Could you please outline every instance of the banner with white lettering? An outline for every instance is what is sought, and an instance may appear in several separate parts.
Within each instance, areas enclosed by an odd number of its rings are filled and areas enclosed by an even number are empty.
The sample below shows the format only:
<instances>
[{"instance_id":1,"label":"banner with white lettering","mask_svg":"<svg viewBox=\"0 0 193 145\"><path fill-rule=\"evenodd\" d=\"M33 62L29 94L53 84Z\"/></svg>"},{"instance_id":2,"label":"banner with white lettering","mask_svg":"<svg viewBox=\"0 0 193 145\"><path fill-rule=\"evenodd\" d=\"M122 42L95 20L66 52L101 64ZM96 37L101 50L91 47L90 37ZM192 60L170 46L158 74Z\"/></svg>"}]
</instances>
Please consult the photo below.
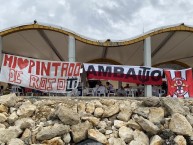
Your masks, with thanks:
<instances>
[{"instance_id":1,"label":"banner with white lettering","mask_svg":"<svg viewBox=\"0 0 193 145\"><path fill-rule=\"evenodd\" d=\"M41 60L11 55L5 54L4 53L0 76L0 81L21 86L38 90L45 92L65 93L71 91L77 87L80 80L80 73L81 63L70 62L52 61Z\"/></svg>"},{"instance_id":2,"label":"banner with white lettering","mask_svg":"<svg viewBox=\"0 0 193 145\"><path fill-rule=\"evenodd\" d=\"M154 67L136 66L131 66L117 65L99 64L92 64L84 63L84 68L87 73L87 77L88 79L107 80L113 80L125 82L135 83L139 84L154 85L161 85L162 83L162 79L163 69L153 68Z\"/></svg>"}]
</instances>

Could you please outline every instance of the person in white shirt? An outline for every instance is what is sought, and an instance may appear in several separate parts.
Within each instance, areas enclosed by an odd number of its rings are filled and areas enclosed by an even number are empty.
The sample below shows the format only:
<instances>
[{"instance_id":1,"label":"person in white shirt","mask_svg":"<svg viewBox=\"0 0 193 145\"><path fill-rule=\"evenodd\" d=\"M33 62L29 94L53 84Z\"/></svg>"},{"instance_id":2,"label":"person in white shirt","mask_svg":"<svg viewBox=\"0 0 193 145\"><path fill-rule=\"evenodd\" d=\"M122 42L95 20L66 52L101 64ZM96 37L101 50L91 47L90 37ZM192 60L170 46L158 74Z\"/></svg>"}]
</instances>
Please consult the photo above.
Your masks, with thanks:
<instances>
[{"instance_id":1,"label":"person in white shirt","mask_svg":"<svg viewBox=\"0 0 193 145\"><path fill-rule=\"evenodd\" d=\"M96 90L96 95L99 96L97 95L101 96L105 96L106 92L106 90L105 85L104 87L101 83Z\"/></svg>"},{"instance_id":2,"label":"person in white shirt","mask_svg":"<svg viewBox=\"0 0 193 145\"><path fill-rule=\"evenodd\" d=\"M126 96L127 94L127 93L123 87L122 85L117 91L117 96Z\"/></svg>"}]
</instances>

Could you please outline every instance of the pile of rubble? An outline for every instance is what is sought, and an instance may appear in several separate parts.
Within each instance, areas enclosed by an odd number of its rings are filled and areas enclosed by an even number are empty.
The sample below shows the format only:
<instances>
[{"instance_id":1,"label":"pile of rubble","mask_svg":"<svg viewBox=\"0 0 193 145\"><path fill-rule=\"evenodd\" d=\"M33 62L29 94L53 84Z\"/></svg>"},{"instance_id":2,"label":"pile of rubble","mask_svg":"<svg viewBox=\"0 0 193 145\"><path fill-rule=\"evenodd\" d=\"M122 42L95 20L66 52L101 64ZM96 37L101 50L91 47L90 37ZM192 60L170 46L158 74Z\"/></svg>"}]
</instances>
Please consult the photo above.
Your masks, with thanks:
<instances>
[{"instance_id":1,"label":"pile of rubble","mask_svg":"<svg viewBox=\"0 0 193 145\"><path fill-rule=\"evenodd\" d=\"M15 94L10 94L8 95L0 96L0 144L3 145L45 145L84 144L83 141L90 139L99 143L94 144L125 145L182 145L191 144L191 139L193 139L193 132L192 128L193 122L193 99L175 99L167 97L163 98L151 97L137 98L139 99L125 98L125 100L113 99L104 99L104 98L88 100L79 100L70 98L58 99L47 99L43 100L27 99L15 96Z\"/></svg>"}]
</instances>

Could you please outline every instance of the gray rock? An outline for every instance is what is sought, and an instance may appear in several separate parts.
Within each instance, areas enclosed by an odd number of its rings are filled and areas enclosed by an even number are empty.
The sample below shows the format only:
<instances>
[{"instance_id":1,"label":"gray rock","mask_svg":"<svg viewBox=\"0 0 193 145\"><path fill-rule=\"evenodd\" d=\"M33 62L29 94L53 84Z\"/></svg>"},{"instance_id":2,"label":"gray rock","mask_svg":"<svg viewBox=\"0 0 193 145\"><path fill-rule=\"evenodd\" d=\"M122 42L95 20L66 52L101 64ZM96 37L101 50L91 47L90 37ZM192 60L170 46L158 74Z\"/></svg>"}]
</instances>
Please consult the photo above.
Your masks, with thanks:
<instances>
[{"instance_id":1,"label":"gray rock","mask_svg":"<svg viewBox=\"0 0 193 145\"><path fill-rule=\"evenodd\" d=\"M80 121L80 117L78 113L74 111L71 111L73 110L64 106L59 106L56 112L56 114L63 123L67 125L74 125L79 123Z\"/></svg>"},{"instance_id":2,"label":"gray rock","mask_svg":"<svg viewBox=\"0 0 193 145\"><path fill-rule=\"evenodd\" d=\"M2 123L6 121L7 119L7 117L2 113L0 113L0 123Z\"/></svg>"},{"instance_id":3,"label":"gray rock","mask_svg":"<svg viewBox=\"0 0 193 145\"><path fill-rule=\"evenodd\" d=\"M192 127L193 125L193 116L189 114L186 116L186 118L191 125Z\"/></svg>"},{"instance_id":4,"label":"gray rock","mask_svg":"<svg viewBox=\"0 0 193 145\"><path fill-rule=\"evenodd\" d=\"M10 113L12 113L16 111L17 111L17 107L16 109L15 106L13 107L8 108L10 109Z\"/></svg>"},{"instance_id":5,"label":"gray rock","mask_svg":"<svg viewBox=\"0 0 193 145\"><path fill-rule=\"evenodd\" d=\"M79 102L77 107L78 109L78 113L85 113L86 106L85 102Z\"/></svg>"},{"instance_id":6,"label":"gray rock","mask_svg":"<svg viewBox=\"0 0 193 145\"><path fill-rule=\"evenodd\" d=\"M113 131L111 130L106 130L105 133L105 135L108 135L113 133Z\"/></svg>"},{"instance_id":7,"label":"gray rock","mask_svg":"<svg viewBox=\"0 0 193 145\"><path fill-rule=\"evenodd\" d=\"M99 142L91 139L88 139L84 141L76 144L77 145L103 145Z\"/></svg>"},{"instance_id":8,"label":"gray rock","mask_svg":"<svg viewBox=\"0 0 193 145\"><path fill-rule=\"evenodd\" d=\"M35 127L35 122L30 118L23 118L15 121L15 126L17 126L21 128L22 129L31 128Z\"/></svg>"},{"instance_id":9,"label":"gray rock","mask_svg":"<svg viewBox=\"0 0 193 145\"><path fill-rule=\"evenodd\" d=\"M28 117L32 116L36 109L36 106L30 103L32 102L29 101L24 102L22 105L21 105L17 111L17 115L23 117Z\"/></svg>"},{"instance_id":10,"label":"gray rock","mask_svg":"<svg viewBox=\"0 0 193 145\"><path fill-rule=\"evenodd\" d=\"M97 126L97 128L104 129L107 127L107 123L104 121L100 121Z\"/></svg>"},{"instance_id":11,"label":"gray rock","mask_svg":"<svg viewBox=\"0 0 193 145\"><path fill-rule=\"evenodd\" d=\"M120 111L117 117L118 119L124 121L128 121L130 119L132 112L132 110L130 106L129 108L130 104L130 101L129 104L127 104L125 103L120 105Z\"/></svg>"},{"instance_id":12,"label":"gray rock","mask_svg":"<svg viewBox=\"0 0 193 145\"><path fill-rule=\"evenodd\" d=\"M132 140L129 145L148 145L146 144L141 141L136 140Z\"/></svg>"},{"instance_id":13,"label":"gray rock","mask_svg":"<svg viewBox=\"0 0 193 145\"><path fill-rule=\"evenodd\" d=\"M2 104L6 106L11 107L15 105L17 101L17 96L13 93L11 94L0 96L0 104Z\"/></svg>"},{"instance_id":14,"label":"gray rock","mask_svg":"<svg viewBox=\"0 0 193 145\"><path fill-rule=\"evenodd\" d=\"M159 128L150 121L140 116L136 115L133 116L133 117L136 122L139 123L139 124L143 129L149 133L153 134L157 134L159 130Z\"/></svg>"},{"instance_id":15,"label":"gray rock","mask_svg":"<svg viewBox=\"0 0 193 145\"><path fill-rule=\"evenodd\" d=\"M95 109L94 114L95 117L101 117L103 114L104 110L103 109L98 107L98 108Z\"/></svg>"},{"instance_id":16,"label":"gray rock","mask_svg":"<svg viewBox=\"0 0 193 145\"><path fill-rule=\"evenodd\" d=\"M11 139L8 144L9 145L24 145L24 143L21 139L15 138L13 139Z\"/></svg>"},{"instance_id":17,"label":"gray rock","mask_svg":"<svg viewBox=\"0 0 193 145\"><path fill-rule=\"evenodd\" d=\"M150 109L149 116L148 117L151 122L156 123L160 123L161 119L162 121L164 117L164 109L160 107L159 108L153 107L151 108Z\"/></svg>"},{"instance_id":18,"label":"gray rock","mask_svg":"<svg viewBox=\"0 0 193 145\"><path fill-rule=\"evenodd\" d=\"M11 124L15 122L18 118L17 114L15 113L17 112L13 112L8 118L8 122Z\"/></svg>"},{"instance_id":19,"label":"gray rock","mask_svg":"<svg viewBox=\"0 0 193 145\"><path fill-rule=\"evenodd\" d=\"M110 106L114 105L116 102L116 100L112 99L101 99L100 101L103 105Z\"/></svg>"},{"instance_id":20,"label":"gray rock","mask_svg":"<svg viewBox=\"0 0 193 145\"><path fill-rule=\"evenodd\" d=\"M169 129L174 132L180 135L185 135L192 136L193 134L192 130L192 126L190 124L184 116L178 113L174 113L176 114L173 114L171 120L169 124Z\"/></svg>"},{"instance_id":21,"label":"gray rock","mask_svg":"<svg viewBox=\"0 0 193 145\"><path fill-rule=\"evenodd\" d=\"M98 130L93 129L89 129L88 132L88 138L95 140L103 144L107 144L108 142L106 136L98 131Z\"/></svg>"},{"instance_id":22,"label":"gray rock","mask_svg":"<svg viewBox=\"0 0 193 145\"><path fill-rule=\"evenodd\" d=\"M71 130L72 133L73 141L76 143L81 141L87 138L87 133L89 128L90 129L91 128L91 124L87 121L86 122L77 124L76 125L72 125L71 128L72 132Z\"/></svg>"},{"instance_id":23,"label":"gray rock","mask_svg":"<svg viewBox=\"0 0 193 145\"><path fill-rule=\"evenodd\" d=\"M145 98L142 104L147 107L153 107L161 105L160 104L160 99L157 97L147 97L149 98Z\"/></svg>"},{"instance_id":24,"label":"gray rock","mask_svg":"<svg viewBox=\"0 0 193 145\"><path fill-rule=\"evenodd\" d=\"M86 120L88 120L91 124L92 122L93 126L97 126L99 124L100 120L101 119L91 116L86 117L88 116L86 116L81 118L81 119L85 121Z\"/></svg>"},{"instance_id":25,"label":"gray rock","mask_svg":"<svg viewBox=\"0 0 193 145\"><path fill-rule=\"evenodd\" d=\"M131 140L130 145L149 145L149 139L147 135L145 134L144 133L144 132L137 130L135 130L133 134L134 138L133 144ZM139 143L140 144L135 144L135 143Z\"/></svg>"},{"instance_id":26,"label":"gray rock","mask_svg":"<svg viewBox=\"0 0 193 145\"><path fill-rule=\"evenodd\" d=\"M21 137L21 140L23 140L25 144L32 144L31 135L32 135L31 131L27 128L26 128Z\"/></svg>"},{"instance_id":27,"label":"gray rock","mask_svg":"<svg viewBox=\"0 0 193 145\"><path fill-rule=\"evenodd\" d=\"M132 119L131 119L127 122L127 126L133 129L141 130L142 129L140 125Z\"/></svg>"},{"instance_id":28,"label":"gray rock","mask_svg":"<svg viewBox=\"0 0 193 145\"><path fill-rule=\"evenodd\" d=\"M147 107L140 107L136 108L133 112L133 113L137 114L146 118L148 118L149 114L149 108Z\"/></svg>"},{"instance_id":29,"label":"gray rock","mask_svg":"<svg viewBox=\"0 0 193 145\"><path fill-rule=\"evenodd\" d=\"M19 127L13 126L12 126L7 129L0 128L0 143L6 143L12 139L17 138L22 132L22 131Z\"/></svg>"},{"instance_id":30,"label":"gray rock","mask_svg":"<svg viewBox=\"0 0 193 145\"><path fill-rule=\"evenodd\" d=\"M133 111L139 107L141 107L142 103L142 101L132 100L131 105L131 107L132 111Z\"/></svg>"},{"instance_id":31,"label":"gray rock","mask_svg":"<svg viewBox=\"0 0 193 145\"><path fill-rule=\"evenodd\" d=\"M119 104L117 103L113 104L115 105L111 105L107 107L106 106L102 117L110 117L118 113L119 111Z\"/></svg>"},{"instance_id":32,"label":"gray rock","mask_svg":"<svg viewBox=\"0 0 193 145\"><path fill-rule=\"evenodd\" d=\"M129 143L132 139L133 141L133 130L127 127L123 126L120 128L119 129L119 136L125 143Z\"/></svg>"},{"instance_id":33,"label":"gray rock","mask_svg":"<svg viewBox=\"0 0 193 145\"><path fill-rule=\"evenodd\" d=\"M190 114L190 108L187 106L183 106L183 108L186 113L186 114Z\"/></svg>"},{"instance_id":34,"label":"gray rock","mask_svg":"<svg viewBox=\"0 0 193 145\"><path fill-rule=\"evenodd\" d=\"M7 127L3 124L0 124L0 128L6 129L5 128Z\"/></svg>"},{"instance_id":35,"label":"gray rock","mask_svg":"<svg viewBox=\"0 0 193 145\"><path fill-rule=\"evenodd\" d=\"M161 99L163 104L167 109L168 111L171 115L175 113L179 113L183 115L186 115L187 114L180 103L178 99L175 99L170 97L166 97Z\"/></svg>"},{"instance_id":36,"label":"gray rock","mask_svg":"<svg viewBox=\"0 0 193 145\"><path fill-rule=\"evenodd\" d=\"M0 104L0 113L6 112L7 114L8 112L8 107L2 104Z\"/></svg>"},{"instance_id":37,"label":"gray rock","mask_svg":"<svg viewBox=\"0 0 193 145\"><path fill-rule=\"evenodd\" d=\"M97 100L94 100L95 107L98 108L102 108L103 106L101 102Z\"/></svg>"},{"instance_id":38,"label":"gray rock","mask_svg":"<svg viewBox=\"0 0 193 145\"><path fill-rule=\"evenodd\" d=\"M92 102L90 102L86 104L86 112L91 114L94 113L95 109L95 104Z\"/></svg>"},{"instance_id":39,"label":"gray rock","mask_svg":"<svg viewBox=\"0 0 193 145\"><path fill-rule=\"evenodd\" d=\"M163 144L163 140L160 136L156 135L152 137L150 143L150 145L162 145Z\"/></svg>"},{"instance_id":40,"label":"gray rock","mask_svg":"<svg viewBox=\"0 0 193 145\"><path fill-rule=\"evenodd\" d=\"M176 144L177 145L187 145L186 139L181 135L177 135L174 139L174 141Z\"/></svg>"},{"instance_id":41,"label":"gray rock","mask_svg":"<svg viewBox=\"0 0 193 145\"><path fill-rule=\"evenodd\" d=\"M66 133L65 135L64 133L63 139L64 143L68 144L69 142L70 144L71 138L70 133Z\"/></svg>"},{"instance_id":42,"label":"gray rock","mask_svg":"<svg viewBox=\"0 0 193 145\"><path fill-rule=\"evenodd\" d=\"M120 138L116 138L112 137L108 139L109 145L126 145L126 143Z\"/></svg>"},{"instance_id":43,"label":"gray rock","mask_svg":"<svg viewBox=\"0 0 193 145\"><path fill-rule=\"evenodd\" d=\"M190 112L193 113L193 106L189 106Z\"/></svg>"},{"instance_id":44,"label":"gray rock","mask_svg":"<svg viewBox=\"0 0 193 145\"><path fill-rule=\"evenodd\" d=\"M125 122L118 120L114 120L114 126L117 128L119 128L123 126L126 126L127 122Z\"/></svg>"},{"instance_id":45,"label":"gray rock","mask_svg":"<svg viewBox=\"0 0 193 145\"><path fill-rule=\"evenodd\" d=\"M58 124L53 125L55 126L50 126L42 128L40 132L38 132L36 136L37 140L45 140L50 139L59 135L61 135L69 132L70 131L70 127L66 125Z\"/></svg>"},{"instance_id":46,"label":"gray rock","mask_svg":"<svg viewBox=\"0 0 193 145\"><path fill-rule=\"evenodd\" d=\"M46 143L48 145L64 145L64 143L61 138L62 137L56 137L49 140L43 142Z\"/></svg>"}]
</instances>

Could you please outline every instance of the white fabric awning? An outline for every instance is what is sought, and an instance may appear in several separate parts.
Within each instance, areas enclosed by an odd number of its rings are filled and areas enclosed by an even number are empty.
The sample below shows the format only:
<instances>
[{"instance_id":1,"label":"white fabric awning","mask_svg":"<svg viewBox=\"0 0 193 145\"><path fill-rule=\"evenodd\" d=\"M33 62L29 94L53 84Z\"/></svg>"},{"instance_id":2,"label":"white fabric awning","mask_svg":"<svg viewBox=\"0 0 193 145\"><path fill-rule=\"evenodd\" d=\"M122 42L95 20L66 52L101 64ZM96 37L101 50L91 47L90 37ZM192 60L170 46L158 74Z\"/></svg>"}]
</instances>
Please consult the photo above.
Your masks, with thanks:
<instances>
[{"instance_id":1,"label":"white fabric awning","mask_svg":"<svg viewBox=\"0 0 193 145\"><path fill-rule=\"evenodd\" d=\"M193 27L181 24L159 28L144 34L131 39L118 41L113 41L109 40L105 41L94 40L80 35L60 27L55 27L46 25L38 24L29 24L16 27L1 31L0 34L2 36L3 48L3 53L5 53L39 59L68 61L68 36L72 34L75 38L76 46L76 61L80 62L107 63L129 65L143 65L143 40L151 35L152 51L152 66L162 63L170 62L179 63L185 66L189 67L193 67Z\"/></svg>"}]
</instances>

